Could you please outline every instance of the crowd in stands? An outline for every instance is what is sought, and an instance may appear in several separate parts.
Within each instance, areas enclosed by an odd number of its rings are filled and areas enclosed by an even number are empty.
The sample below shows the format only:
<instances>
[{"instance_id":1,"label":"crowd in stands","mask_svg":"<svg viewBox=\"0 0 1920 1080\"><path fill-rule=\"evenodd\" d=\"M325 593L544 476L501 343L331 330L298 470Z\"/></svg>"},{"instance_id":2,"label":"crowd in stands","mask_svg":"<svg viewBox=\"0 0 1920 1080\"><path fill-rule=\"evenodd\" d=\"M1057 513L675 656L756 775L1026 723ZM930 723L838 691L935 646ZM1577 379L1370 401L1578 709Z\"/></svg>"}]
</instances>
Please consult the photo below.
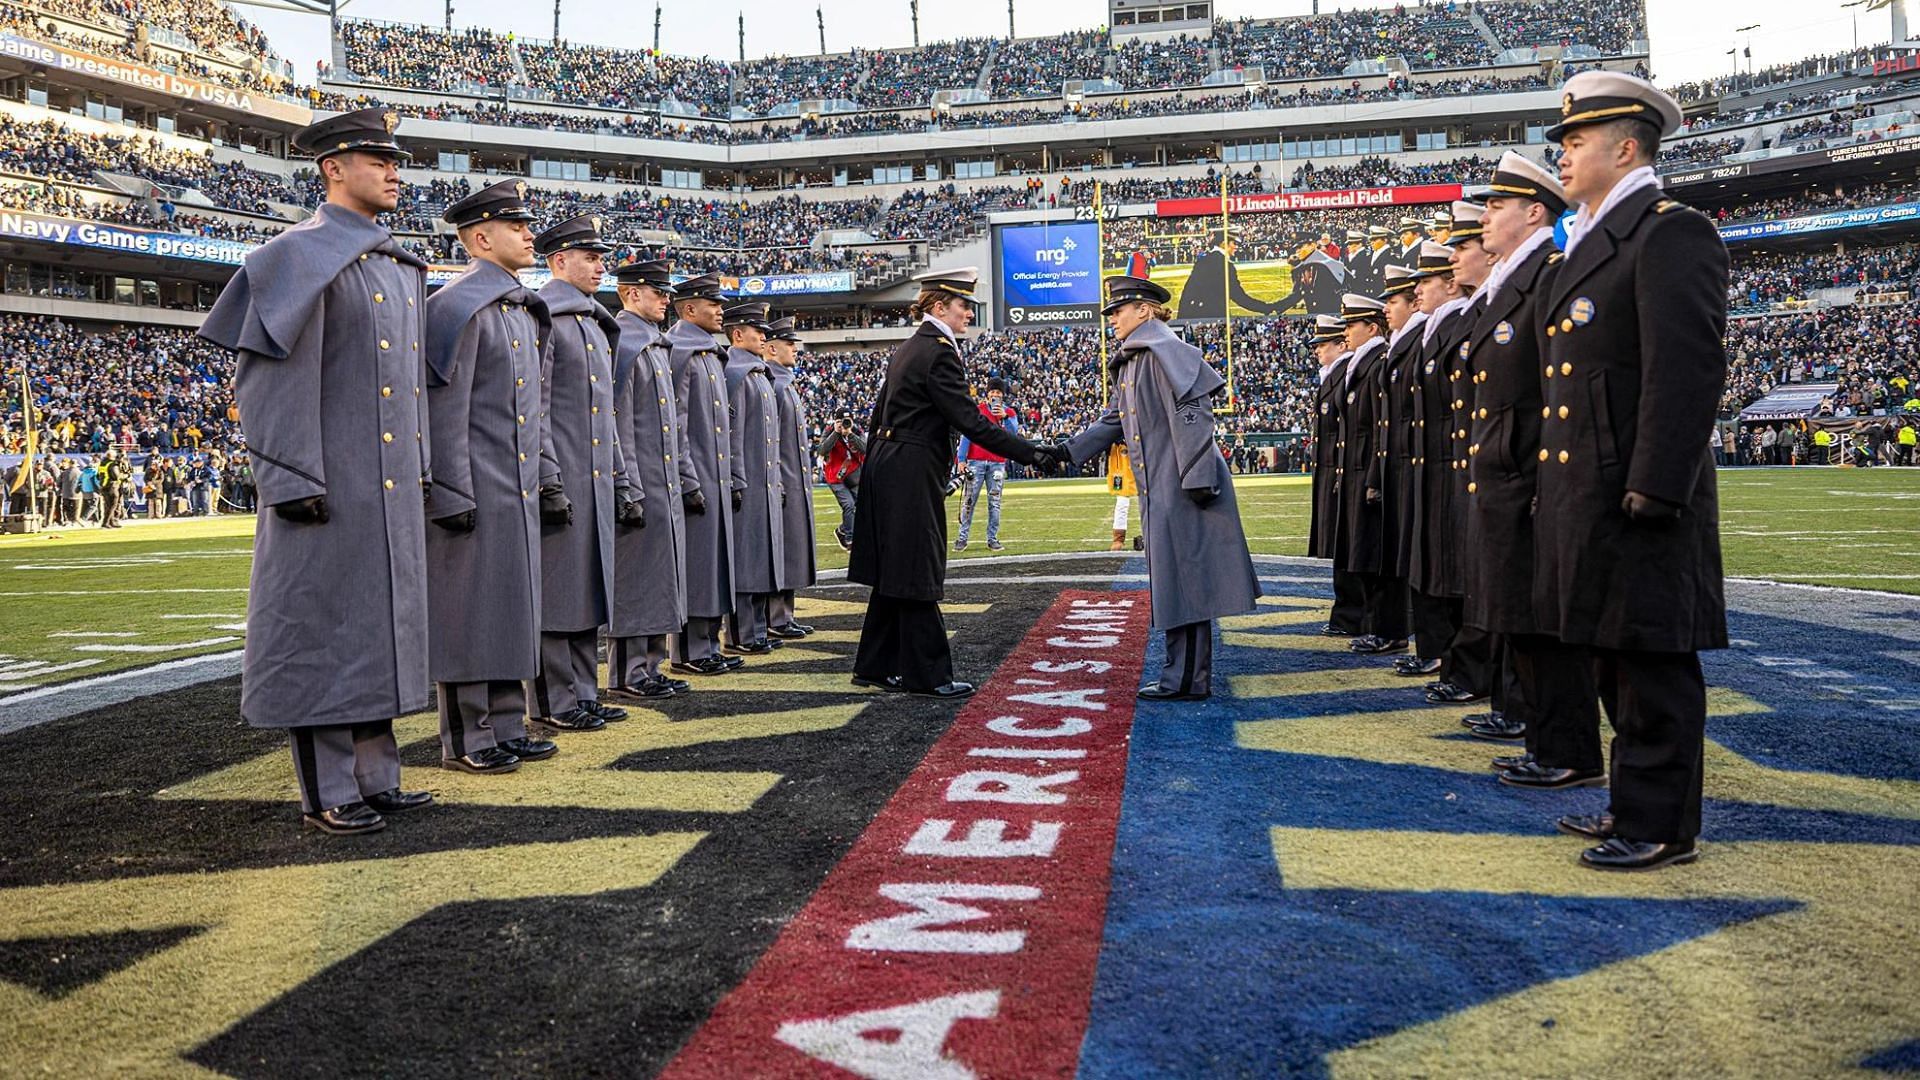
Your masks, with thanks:
<instances>
[{"instance_id":1,"label":"crowd in stands","mask_svg":"<svg viewBox=\"0 0 1920 1080\"><path fill-rule=\"evenodd\" d=\"M1731 154L1745 150L1747 139L1741 135L1717 139L1702 138L1665 145L1659 151L1657 164L1660 169L1667 169L1712 164Z\"/></svg>"},{"instance_id":2,"label":"crowd in stands","mask_svg":"<svg viewBox=\"0 0 1920 1080\"><path fill-rule=\"evenodd\" d=\"M724 115L731 72L726 65L711 60L676 57L652 57L647 53L571 43L520 44L519 51L527 78L526 84L558 101L612 108L634 108L669 97Z\"/></svg>"},{"instance_id":3,"label":"crowd in stands","mask_svg":"<svg viewBox=\"0 0 1920 1080\"><path fill-rule=\"evenodd\" d=\"M1481 64L1493 58L1493 51L1469 21L1466 4L1451 0L1441 2L1325 13L1319 15L1270 20L1244 19L1217 25L1215 42L1224 68L1261 67L1267 80L1335 76L1351 62L1403 56L1415 69L1461 67Z\"/></svg>"},{"instance_id":4,"label":"crowd in stands","mask_svg":"<svg viewBox=\"0 0 1920 1080\"><path fill-rule=\"evenodd\" d=\"M1842 184L1826 187L1813 186L1795 194L1765 198L1743 198L1729 206L1706 210L1718 223L1727 224L1753 220L1774 220L1845 209L1864 208L1920 200L1920 180L1908 179L1882 182Z\"/></svg>"},{"instance_id":5,"label":"crowd in stands","mask_svg":"<svg viewBox=\"0 0 1920 1080\"><path fill-rule=\"evenodd\" d=\"M999 45L992 77L991 96L996 99L1058 96L1065 81L1088 80L1103 78L1111 43L1104 32L1084 30L1064 33L1054 37L1008 41ZM1195 76L1183 70L1181 79L1157 79L1141 85L1174 86L1198 83L1207 72L1204 68Z\"/></svg>"},{"instance_id":6,"label":"crowd in stands","mask_svg":"<svg viewBox=\"0 0 1920 1080\"><path fill-rule=\"evenodd\" d=\"M1645 5L1639 0L1584 0L1574 3L1539 3L1506 2L1478 4L1478 13L1506 49L1586 44L1609 56L1625 53L1635 41L1646 41Z\"/></svg>"},{"instance_id":7,"label":"crowd in stands","mask_svg":"<svg viewBox=\"0 0 1920 1080\"><path fill-rule=\"evenodd\" d=\"M1810 79L1850 73L1871 66L1874 60L1891 54L1886 45L1871 48L1857 49L1821 56L1808 57L1749 73L1743 72L1684 84L1663 86L1665 90L1683 104L1720 97L1744 91L1762 89Z\"/></svg>"},{"instance_id":8,"label":"crowd in stands","mask_svg":"<svg viewBox=\"0 0 1920 1080\"><path fill-rule=\"evenodd\" d=\"M1336 166L1316 166L1311 160L1296 168L1287 186L1293 190L1341 190L1393 186L1483 182L1491 173L1495 160L1475 154L1437 162L1407 165L1390 158L1368 157L1352 165Z\"/></svg>"},{"instance_id":9,"label":"crowd in stands","mask_svg":"<svg viewBox=\"0 0 1920 1080\"><path fill-rule=\"evenodd\" d=\"M1865 415L1877 410L1901 407L1920 383L1920 364L1915 345L1920 342L1920 304L1908 302L1882 306L1859 305L1734 320L1728 326L1729 375L1721 404L1722 415L1731 415L1785 383L1838 383L1832 406L1836 416Z\"/></svg>"},{"instance_id":10,"label":"crowd in stands","mask_svg":"<svg viewBox=\"0 0 1920 1080\"><path fill-rule=\"evenodd\" d=\"M336 26L351 72L362 78L386 84L452 89L463 83L483 87L506 87L518 78L510 49L512 35L497 35L480 27L448 32L422 26L340 20Z\"/></svg>"},{"instance_id":11,"label":"crowd in stands","mask_svg":"<svg viewBox=\"0 0 1920 1080\"><path fill-rule=\"evenodd\" d=\"M1782 253L1742 252L1733 272L1728 300L1735 309L1759 308L1786 302L1807 300L1816 289L1851 289L1859 299L1887 294L1912 294L1916 275L1920 273L1920 253L1912 245L1896 244L1853 248L1845 253Z\"/></svg>"},{"instance_id":12,"label":"crowd in stands","mask_svg":"<svg viewBox=\"0 0 1920 1080\"><path fill-rule=\"evenodd\" d=\"M992 41L976 38L936 43L913 50L892 50L872 54L872 65L858 97L860 104L873 108L925 107L930 104L934 91L974 88L991 51Z\"/></svg>"},{"instance_id":13,"label":"crowd in stands","mask_svg":"<svg viewBox=\"0 0 1920 1080\"><path fill-rule=\"evenodd\" d=\"M71 182L91 183L97 170L131 174L161 184L195 189L221 207L250 213L272 214L267 200L290 200L293 194L280 179L233 163L215 163L211 154L172 149L153 136L99 136L76 131L54 120L24 122L0 113L0 171Z\"/></svg>"},{"instance_id":14,"label":"crowd in stands","mask_svg":"<svg viewBox=\"0 0 1920 1080\"><path fill-rule=\"evenodd\" d=\"M1755 124L1815 112L1829 112L1859 103L1875 101L1884 98L1915 93L1912 86L1896 79L1877 86L1854 86L1816 91L1793 95L1746 108L1723 109L1693 117L1684 126L1682 135L1697 134L1724 127Z\"/></svg>"}]
</instances>

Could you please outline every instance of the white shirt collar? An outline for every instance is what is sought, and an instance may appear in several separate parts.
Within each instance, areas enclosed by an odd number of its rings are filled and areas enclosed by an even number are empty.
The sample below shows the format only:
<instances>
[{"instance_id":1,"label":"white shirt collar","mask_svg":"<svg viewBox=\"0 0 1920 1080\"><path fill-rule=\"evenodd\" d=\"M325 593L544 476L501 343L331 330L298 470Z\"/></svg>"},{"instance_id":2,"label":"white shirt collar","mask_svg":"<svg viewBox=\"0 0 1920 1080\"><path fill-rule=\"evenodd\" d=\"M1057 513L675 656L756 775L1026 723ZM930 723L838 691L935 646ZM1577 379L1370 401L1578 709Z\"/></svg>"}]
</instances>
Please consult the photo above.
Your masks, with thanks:
<instances>
[{"instance_id":1,"label":"white shirt collar","mask_svg":"<svg viewBox=\"0 0 1920 1080\"><path fill-rule=\"evenodd\" d=\"M1473 296L1461 296L1445 302L1425 321L1422 332L1423 345L1429 343L1439 327L1448 315L1463 308L1472 302Z\"/></svg>"},{"instance_id":2,"label":"white shirt collar","mask_svg":"<svg viewBox=\"0 0 1920 1080\"><path fill-rule=\"evenodd\" d=\"M1643 188L1661 186L1658 177L1652 166L1641 166L1622 177L1601 201L1597 207L1582 205L1567 228L1568 241L1565 250L1570 257L1579 242L1604 218L1605 214L1631 194Z\"/></svg>"},{"instance_id":3,"label":"white shirt collar","mask_svg":"<svg viewBox=\"0 0 1920 1080\"><path fill-rule=\"evenodd\" d=\"M1372 351L1377 346L1384 348L1387 344L1387 339L1383 336L1377 336L1362 345L1350 355L1349 361L1345 374L1345 385L1350 386L1354 371L1364 356Z\"/></svg>"},{"instance_id":4,"label":"white shirt collar","mask_svg":"<svg viewBox=\"0 0 1920 1080\"><path fill-rule=\"evenodd\" d=\"M930 314L924 314L922 321L933 325L952 342L957 350L958 346L957 336L948 325Z\"/></svg>"},{"instance_id":5,"label":"white shirt collar","mask_svg":"<svg viewBox=\"0 0 1920 1080\"><path fill-rule=\"evenodd\" d=\"M1487 282L1480 291L1492 297L1507 280L1516 268L1543 244L1551 242L1552 230L1543 226L1530 235L1517 249L1494 266Z\"/></svg>"},{"instance_id":6,"label":"white shirt collar","mask_svg":"<svg viewBox=\"0 0 1920 1080\"><path fill-rule=\"evenodd\" d=\"M1420 327L1428 318L1427 313L1415 311L1409 319L1397 330L1392 332L1389 342L1389 348L1397 347L1401 340Z\"/></svg>"}]
</instances>

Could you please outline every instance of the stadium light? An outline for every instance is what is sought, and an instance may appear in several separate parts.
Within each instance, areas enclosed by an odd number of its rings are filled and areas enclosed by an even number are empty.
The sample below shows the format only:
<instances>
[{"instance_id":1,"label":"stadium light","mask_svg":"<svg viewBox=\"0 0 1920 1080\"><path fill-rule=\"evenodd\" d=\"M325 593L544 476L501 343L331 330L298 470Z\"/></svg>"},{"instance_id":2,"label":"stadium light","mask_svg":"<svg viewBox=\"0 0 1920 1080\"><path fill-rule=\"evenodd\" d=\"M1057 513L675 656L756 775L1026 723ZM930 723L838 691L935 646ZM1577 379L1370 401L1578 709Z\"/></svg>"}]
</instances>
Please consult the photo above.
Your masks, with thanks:
<instances>
[{"instance_id":1,"label":"stadium light","mask_svg":"<svg viewBox=\"0 0 1920 1080\"><path fill-rule=\"evenodd\" d=\"M1859 47L1858 34L1858 19L1859 9L1869 4L1873 0L1851 0L1853 1L1839 5L1844 9L1850 9L1852 21L1853 47L1857 51Z\"/></svg>"},{"instance_id":2,"label":"stadium light","mask_svg":"<svg viewBox=\"0 0 1920 1080\"><path fill-rule=\"evenodd\" d=\"M912 29L913 48L917 49L921 46L918 28L918 0L909 0Z\"/></svg>"}]
</instances>

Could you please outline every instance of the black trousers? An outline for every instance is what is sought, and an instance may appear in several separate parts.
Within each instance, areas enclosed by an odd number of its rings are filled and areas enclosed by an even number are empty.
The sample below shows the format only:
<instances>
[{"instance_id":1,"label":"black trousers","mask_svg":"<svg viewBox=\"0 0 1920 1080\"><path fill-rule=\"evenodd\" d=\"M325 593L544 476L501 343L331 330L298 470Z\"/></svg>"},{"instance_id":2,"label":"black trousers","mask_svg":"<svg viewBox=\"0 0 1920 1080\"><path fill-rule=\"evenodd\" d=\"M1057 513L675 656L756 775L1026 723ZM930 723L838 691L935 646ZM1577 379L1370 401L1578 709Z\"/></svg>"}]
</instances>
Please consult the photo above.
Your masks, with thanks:
<instances>
[{"instance_id":1,"label":"black trousers","mask_svg":"<svg viewBox=\"0 0 1920 1080\"><path fill-rule=\"evenodd\" d=\"M1704 679L1697 653L1660 653L1593 649L1594 673L1600 699L1615 732L1611 757L1611 805L1617 835L1642 842L1671 843L1691 841L1700 833L1706 700Z\"/></svg>"},{"instance_id":2,"label":"black trousers","mask_svg":"<svg viewBox=\"0 0 1920 1080\"><path fill-rule=\"evenodd\" d=\"M1355 635L1362 633L1365 613L1365 596L1358 574L1336 568L1333 572L1333 586L1334 598L1328 624L1336 629Z\"/></svg>"},{"instance_id":3,"label":"black trousers","mask_svg":"<svg viewBox=\"0 0 1920 1080\"><path fill-rule=\"evenodd\" d=\"M887 596L876 591L871 594L854 662L854 675L875 681L896 677L910 690L930 690L953 681L952 657L944 623L937 602Z\"/></svg>"},{"instance_id":4,"label":"black trousers","mask_svg":"<svg viewBox=\"0 0 1920 1080\"><path fill-rule=\"evenodd\" d=\"M1365 624L1367 632L1388 640L1401 640L1409 637L1408 618L1408 592L1406 579L1387 575L1360 574L1365 600Z\"/></svg>"},{"instance_id":5,"label":"black trousers","mask_svg":"<svg viewBox=\"0 0 1920 1080\"><path fill-rule=\"evenodd\" d=\"M1410 589L1411 625L1418 657L1423 660L1441 659L1459 630L1460 606L1458 601Z\"/></svg>"},{"instance_id":6,"label":"black trousers","mask_svg":"<svg viewBox=\"0 0 1920 1080\"><path fill-rule=\"evenodd\" d=\"M1492 693L1497 689L1500 671L1494 636L1483 630L1463 626L1455 635L1443 658L1442 679L1463 688L1483 693ZM1460 611L1459 602L1455 601L1455 612ZM1497 709L1502 706L1497 702L1492 706Z\"/></svg>"},{"instance_id":7,"label":"black trousers","mask_svg":"<svg viewBox=\"0 0 1920 1080\"><path fill-rule=\"evenodd\" d=\"M1568 645L1549 635L1505 635L1505 668L1510 669L1513 686L1508 695L1524 700L1528 751L1545 767L1591 771L1604 767L1599 731L1599 710L1591 654L1584 646Z\"/></svg>"}]
</instances>

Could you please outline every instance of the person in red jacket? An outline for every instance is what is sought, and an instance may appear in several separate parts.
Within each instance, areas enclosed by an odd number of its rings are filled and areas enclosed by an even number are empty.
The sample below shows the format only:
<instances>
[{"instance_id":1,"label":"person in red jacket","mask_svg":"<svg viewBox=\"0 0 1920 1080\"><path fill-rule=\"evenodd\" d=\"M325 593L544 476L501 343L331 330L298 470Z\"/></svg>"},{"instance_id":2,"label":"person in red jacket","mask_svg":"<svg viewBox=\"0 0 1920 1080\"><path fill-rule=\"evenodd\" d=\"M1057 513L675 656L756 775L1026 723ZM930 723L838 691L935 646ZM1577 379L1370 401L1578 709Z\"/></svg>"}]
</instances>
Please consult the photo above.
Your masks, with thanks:
<instances>
[{"instance_id":1,"label":"person in red jacket","mask_svg":"<svg viewBox=\"0 0 1920 1080\"><path fill-rule=\"evenodd\" d=\"M854 427L850 416L839 416L815 448L815 453L823 459L823 476L841 510L841 522L835 531L835 538L844 551L851 548L859 472L865 460L866 440Z\"/></svg>"},{"instance_id":2,"label":"person in red jacket","mask_svg":"<svg viewBox=\"0 0 1920 1080\"><path fill-rule=\"evenodd\" d=\"M959 445L958 458L966 473L966 492L954 545L955 551L963 551L968 545L975 507L983 487L988 497L987 547L993 552L1005 550L999 539L1003 489L1006 476L1006 459L964 438ZM996 378L989 381L987 399L977 405L980 413L996 425L1014 434L1020 432L1017 411L1005 401L1006 383Z\"/></svg>"}]
</instances>

